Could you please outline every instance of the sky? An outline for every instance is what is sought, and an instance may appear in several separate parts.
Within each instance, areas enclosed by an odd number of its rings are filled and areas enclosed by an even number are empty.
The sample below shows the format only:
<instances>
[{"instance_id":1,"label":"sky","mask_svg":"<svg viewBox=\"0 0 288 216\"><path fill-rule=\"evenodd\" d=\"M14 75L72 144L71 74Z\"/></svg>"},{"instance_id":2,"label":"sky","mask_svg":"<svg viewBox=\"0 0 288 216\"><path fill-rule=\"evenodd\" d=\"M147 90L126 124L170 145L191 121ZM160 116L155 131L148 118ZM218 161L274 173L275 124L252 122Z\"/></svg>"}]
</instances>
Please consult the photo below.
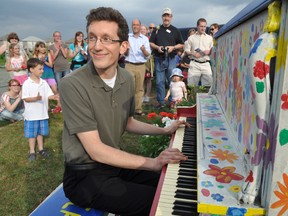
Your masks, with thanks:
<instances>
[{"instance_id":1,"label":"sky","mask_svg":"<svg viewBox=\"0 0 288 216\"><path fill-rule=\"evenodd\" d=\"M92 8L96 8L101 6L108 7L112 7L120 11L127 21L130 29L132 21L134 18L140 19L141 23L148 25L153 22L157 25L162 23L161 15L164 8L168 7L172 9L173 15L172 24L178 28L185 27L195 27L198 19L204 17L207 21L208 26L213 23L224 24L254 0L164 0L121 0L41 0L1 0L0 7L0 37L11 32L16 32L21 40L29 36L35 36L45 40L52 37L53 32L57 30L61 32L63 41L73 38L77 31L82 31L86 36L86 16Z\"/></svg>"}]
</instances>

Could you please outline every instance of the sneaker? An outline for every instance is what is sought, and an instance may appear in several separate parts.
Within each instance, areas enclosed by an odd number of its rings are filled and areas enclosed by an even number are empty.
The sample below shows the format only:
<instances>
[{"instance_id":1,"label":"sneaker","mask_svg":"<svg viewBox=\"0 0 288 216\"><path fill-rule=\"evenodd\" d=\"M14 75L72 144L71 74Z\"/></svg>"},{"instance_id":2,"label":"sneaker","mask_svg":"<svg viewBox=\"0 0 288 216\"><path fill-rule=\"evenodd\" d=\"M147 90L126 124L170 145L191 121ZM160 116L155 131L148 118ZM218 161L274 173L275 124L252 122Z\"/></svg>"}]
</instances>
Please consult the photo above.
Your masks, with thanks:
<instances>
[{"instance_id":1,"label":"sneaker","mask_svg":"<svg viewBox=\"0 0 288 216\"><path fill-rule=\"evenodd\" d=\"M49 157L50 155L50 154L47 150L43 149L44 150L40 150L38 153L44 157Z\"/></svg>"},{"instance_id":2,"label":"sneaker","mask_svg":"<svg viewBox=\"0 0 288 216\"><path fill-rule=\"evenodd\" d=\"M149 102L150 101L150 97L146 96L144 96L143 102Z\"/></svg>"},{"instance_id":3,"label":"sneaker","mask_svg":"<svg viewBox=\"0 0 288 216\"><path fill-rule=\"evenodd\" d=\"M62 108L59 106L58 106L54 109L52 109L52 113L58 113L62 112Z\"/></svg>"},{"instance_id":4,"label":"sneaker","mask_svg":"<svg viewBox=\"0 0 288 216\"><path fill-rule=\"evenodd\" d=\"M36 154L34 153L30 153L28 157L28 159L31 163L31 161L35 161L36 159Z\"/></svg>"},{"instance_id":5,"label":"sneaker","mask_svg":"<svg viewBox=\"0 0 288 216\"><path fill-rule=\"evenodd\" d=\"M154 107L157 109L161 109L165 107L165 105L160 103L159 103Z\"/></svg>"}]
</instances>

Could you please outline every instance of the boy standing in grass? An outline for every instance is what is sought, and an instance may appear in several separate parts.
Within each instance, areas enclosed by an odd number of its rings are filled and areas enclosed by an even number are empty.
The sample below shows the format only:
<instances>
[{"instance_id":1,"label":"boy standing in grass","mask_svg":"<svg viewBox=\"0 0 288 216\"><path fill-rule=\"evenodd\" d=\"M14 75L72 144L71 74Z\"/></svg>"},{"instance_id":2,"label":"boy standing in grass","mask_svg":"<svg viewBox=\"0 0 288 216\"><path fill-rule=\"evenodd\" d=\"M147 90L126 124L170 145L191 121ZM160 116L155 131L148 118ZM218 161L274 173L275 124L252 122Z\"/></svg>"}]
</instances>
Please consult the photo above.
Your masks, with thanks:
<instances>
[{"instance_id":1,"label":"boy standing in grass","mask_svg":"<svg viewBox=\"0 0 288 216\"><path fill-rule=\"evenodd\" d=\"M36 58L32 58L28 60L27 65L28 71L32 74L24 83L22 89L22 98L24 101L25 108L24 115L24 137L28 138L30 151L28 157L29 161L34 161L36 158L35 148L36 140L38 145L39 154L45 157L49 157L49 152L43 148L43 136L47 136L49 133L48 118L49 120L48 111L48 99L59 100L59 95L54 95L52 91L47 82L40 78L43 73L44 63L40 60Z\"/></svg>"}]
</instances>

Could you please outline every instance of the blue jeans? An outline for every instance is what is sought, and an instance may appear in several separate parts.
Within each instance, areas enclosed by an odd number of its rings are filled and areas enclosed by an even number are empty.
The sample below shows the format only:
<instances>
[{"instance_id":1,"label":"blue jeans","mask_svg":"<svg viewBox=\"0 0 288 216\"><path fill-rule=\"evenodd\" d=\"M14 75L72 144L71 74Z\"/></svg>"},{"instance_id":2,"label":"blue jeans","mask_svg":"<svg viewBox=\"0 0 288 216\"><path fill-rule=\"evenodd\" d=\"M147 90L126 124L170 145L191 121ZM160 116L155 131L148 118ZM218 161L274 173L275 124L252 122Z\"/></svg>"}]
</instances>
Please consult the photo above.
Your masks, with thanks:
<instances>
[{"instance_id":1,"label":"blue jeans","mask_svg":"<svg viewBox=\"0 0 288 216\"><path fill-rule=\"evenodd\" d=\"M62 78L70 73L70 69L67 69L69 70L56 72L54 70L54 73L56 82L59 87L60 79Z\"/></svg>"},{"instance_id":2,"label":"blue jeans","mask_svg":"<svg viewBox=\"0 0 288 216\"><path fill-rule=\"evenodd\" d=\"M175 57L171 58L171 57L164 58L159 57L155 57L155 62L156 82L156 92L157 96L156 98L158 102L162 105L166 104L164 99L166 95L165 88L165 87L166 81L169 87L170 83L170 77L174 68L176 68L176 61Z\"/></svg>"},{"instance_id":3,"label":"blue jeans","mask_svg":"<svg viewBox=\"0 0 288 216\"><path fill-rule=\"evenodd\" d=\"M17 111L13 112L10 111L6 109L4 109L0 114L0 120L2 117L2 119L10 121L20 121L24 119L23 115L24 109L21 109Z\"/></svg>"}]
</instances>

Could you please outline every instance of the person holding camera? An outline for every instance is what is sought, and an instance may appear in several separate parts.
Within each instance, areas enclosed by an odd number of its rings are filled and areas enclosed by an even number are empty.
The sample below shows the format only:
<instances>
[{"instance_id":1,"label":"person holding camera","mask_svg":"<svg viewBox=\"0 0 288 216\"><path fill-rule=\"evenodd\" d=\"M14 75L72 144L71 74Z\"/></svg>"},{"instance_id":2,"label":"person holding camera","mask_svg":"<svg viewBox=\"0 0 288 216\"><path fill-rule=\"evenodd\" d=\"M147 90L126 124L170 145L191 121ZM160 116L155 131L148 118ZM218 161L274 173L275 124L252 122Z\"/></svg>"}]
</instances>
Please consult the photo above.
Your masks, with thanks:
<instances>
[{"instance_id":1,"label":"person holding camera","mask_svg":"<svg viewBox=\"0 0 288 216\"><path fill-rule=\"evenodd\" d=\"M158 26L154 29L150 38L150 45L153 50L155 58L156 87L156 91L158 104L157 103L156 108L162 109L165 105L165 84L167 80L168 87L170 84L170 78L172 74L172 70L176 67L176 58L175 58L178 49L182 49L184 45L183 39L181 34L179 30L175 26L171 25L172 17L173 17L171 8L164 8L162 13L162 17L163 25Z\"/></svg>"}]
</instances>

